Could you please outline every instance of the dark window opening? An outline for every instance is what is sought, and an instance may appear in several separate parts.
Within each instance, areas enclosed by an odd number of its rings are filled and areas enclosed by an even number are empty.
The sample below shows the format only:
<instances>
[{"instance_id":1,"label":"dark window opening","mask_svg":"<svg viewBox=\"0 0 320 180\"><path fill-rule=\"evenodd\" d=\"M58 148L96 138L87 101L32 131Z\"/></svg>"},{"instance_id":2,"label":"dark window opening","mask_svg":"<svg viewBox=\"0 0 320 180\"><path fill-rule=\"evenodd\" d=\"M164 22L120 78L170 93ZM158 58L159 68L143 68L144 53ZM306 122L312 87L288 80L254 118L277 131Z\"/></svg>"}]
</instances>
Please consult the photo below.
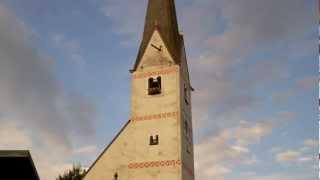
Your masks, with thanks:
<instances>
[{"instance_id":1,"label":"dark window opening","mask_svg":"<svg viewBox=\"0 0 320 180\"><path fill-rule=\"evenodd\" d=\"M150 95L154 95L161 94L161 78L160 76L156 78L149 78L148 83L148 94Z\"/></svg>"},{"instance_id":2,"label":"dark window opening","mask_svg":"<svg viewBox=\"0 0 320 180\"><path fill-rule=\"evenodd\" d=\"M154 136L150 136L150 140L149 145L158 145L159 143L159 137L157 134L154 138Z\"/></svg>"},{"instance_id":3,"label":"dark window opening","mask_svg":"<svg viewBox=\"0 0 320 180\"><path fill-rule=\"evenodd\" d=\"M114 176L114 180L118 180L118 173L115 173Z\"/></svg>"}]
</instances>

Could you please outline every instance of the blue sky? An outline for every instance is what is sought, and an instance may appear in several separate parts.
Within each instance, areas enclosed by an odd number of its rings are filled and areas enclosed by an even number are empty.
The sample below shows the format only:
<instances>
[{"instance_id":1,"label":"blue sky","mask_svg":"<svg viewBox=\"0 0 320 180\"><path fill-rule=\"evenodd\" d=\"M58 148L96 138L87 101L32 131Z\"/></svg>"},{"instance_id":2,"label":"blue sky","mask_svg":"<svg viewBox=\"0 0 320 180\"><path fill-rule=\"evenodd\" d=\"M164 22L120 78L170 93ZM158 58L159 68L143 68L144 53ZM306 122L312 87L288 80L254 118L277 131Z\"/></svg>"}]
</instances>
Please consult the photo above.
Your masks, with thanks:
<instances>
[{"instance_id":1,"label":"blue sky","mask_svg":"<svg viewBox=\"0 0 320 180\"><path fill-rule=\"evenodd\" d=\"M318 92L317 29L316 2L309 0L229 0L176 0L176 4L180 30L184 33L192 84L196 90L193 94L193 113L196 160L196 175L198 179L207 180L211 179L226 180L241 179L260 180L313 179L317 177L317 148L318 140L317 102ZM88 167L127 120L130 108L130 75L128 71L132 67L136 57L143 29L144 18L147 0L77 0L55 0L0 0L0 118L0 149L31 149L39 172L43 179L53 179L59 173L76 161Z\"/></svg>"}]
</instances>

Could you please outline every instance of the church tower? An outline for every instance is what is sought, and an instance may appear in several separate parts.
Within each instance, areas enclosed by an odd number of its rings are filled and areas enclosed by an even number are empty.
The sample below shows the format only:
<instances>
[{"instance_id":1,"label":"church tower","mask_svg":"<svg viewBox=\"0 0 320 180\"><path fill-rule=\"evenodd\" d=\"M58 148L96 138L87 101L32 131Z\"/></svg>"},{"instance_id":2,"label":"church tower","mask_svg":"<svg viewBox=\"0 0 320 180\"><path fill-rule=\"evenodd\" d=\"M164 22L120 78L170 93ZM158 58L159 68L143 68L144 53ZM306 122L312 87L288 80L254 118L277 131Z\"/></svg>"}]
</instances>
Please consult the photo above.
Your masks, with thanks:
<instances>
[{"instance_id":1,"label":"church tower","mask_svg":"<svg viewBox=\"0 0 320 180\"><path fill-rule=\"evenodd\" d=\"M131 86L131 108L130 119L114 139L107 147L89 169L84 179L87 180L194 180L194 166L193 143L192 121L191 108L191 91L193 90L190 83L183 37L179 32L174 1L175 0L149 0L143 36L138 55L132 70L130 70L132 79Z\"/></svg>"}]
</instances>

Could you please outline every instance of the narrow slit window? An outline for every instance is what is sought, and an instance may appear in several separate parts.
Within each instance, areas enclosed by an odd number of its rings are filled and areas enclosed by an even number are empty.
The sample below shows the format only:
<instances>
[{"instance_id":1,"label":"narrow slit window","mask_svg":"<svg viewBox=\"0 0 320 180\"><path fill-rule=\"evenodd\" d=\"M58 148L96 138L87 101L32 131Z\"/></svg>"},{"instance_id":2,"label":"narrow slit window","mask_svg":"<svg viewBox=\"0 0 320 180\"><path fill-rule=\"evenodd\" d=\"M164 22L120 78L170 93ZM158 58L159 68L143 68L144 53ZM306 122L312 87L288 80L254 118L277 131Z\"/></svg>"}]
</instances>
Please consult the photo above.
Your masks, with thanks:
<instances>
[{"instance_id":1,"label":"narrow slit window","mask_svg":"<svg viewBox=\"0 0 320 180\"><path fill-rule=\"evenodd\" d=\"M186 151L189 155L191 153L190 146L188 145L186 145Z\"/></svg>"},{"instance_id":2,"label":"narrow slit window","mask_svg":"<svg viewBox=\"0 0 320 180\"><path fill-rule=\"evenodd\" d=\"M157 134L154 138L154 136L150 136L149 145L153 146L154 145L158 145L159 143L159 137Z\"/></svg>"},{"instance_id":3,"label":"narrow slit window","mask_svg":"<svg viewBox=\"0 0 320 180\"><path fill-rule=\"evenodd\" d=\"M185 83L184 85L184 99L186 104L188 105L189 103L188 99L188 95L187 92L188 94L188 89Z\"/></svg>"},{"instance_id":4,"label":"narrow slit window","mask_svg":"<svg viewBox=\"0 0 320 180\"><path fill-rule=\"evenodd\" d=\"M148 79L148 94L150 95L154 95L161 94L161 78L160 76L156 78L152 78L152 77Z\"/></svg>"},{"instance_id":5,"label":"narrow slit window","mask_svg":"<svg viewBox=\"0 0 320 180\"><path fill-rule=\"evenodd\" d=\"M184 121L185 129L185 133L188 137L189 126L187 120Z\"/></svg>"}]
</instances>

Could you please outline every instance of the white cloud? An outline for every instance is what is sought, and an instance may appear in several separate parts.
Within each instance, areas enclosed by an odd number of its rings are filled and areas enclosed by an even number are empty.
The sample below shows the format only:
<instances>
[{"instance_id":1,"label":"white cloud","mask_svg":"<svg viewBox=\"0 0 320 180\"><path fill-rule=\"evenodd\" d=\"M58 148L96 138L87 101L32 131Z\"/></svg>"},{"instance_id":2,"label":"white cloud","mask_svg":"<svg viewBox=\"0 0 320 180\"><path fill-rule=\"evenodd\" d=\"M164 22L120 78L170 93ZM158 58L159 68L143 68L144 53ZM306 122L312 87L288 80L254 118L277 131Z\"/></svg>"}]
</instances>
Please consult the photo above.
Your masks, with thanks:
<instances>
[{"instance_id":1,"label":"white cloud","mask_svg":"<svg viewBox=\"0 0 320 180\"><path fill-rule=\"evenodd\" d=\"M255 157L250 150L250 145L257 144L266 136L271 132L272 128L271 124L264 123L260 123L251 125L244 123L237 127L233 128L226 129L221 132L217 135L209 138L203 142L195 146L195 155L197 178L200 179L224 179L225 174L231 173L233 168L236 168L237 165L251 165L257 162Z\"/></svg>"},{"instance_id":2,"label":"white cloud","mask_svg":"<svg viewBox=\"0 0 320 180\"><path fill-rule=\"evenodd\" d=\"M212 168L207 168L200 172L206 177L211 177L218 180L223 179L224 175L229 173L233 171L232 170L224 166L217 165L213 165L213 166L210 167Z\"/></svg>"},{"instance_id":3,"label":"white cloud","mask_svg":"<svg viewBox=\"0 0 320 180\"><path fill-rule=\"evenodd\" d=\"M276 154L275 155L275 160L281 163L301 162L312 162L317 159L316 149L315 149L317 146L317 141L312 139L306 139L303 143L301 147L294 150L293 149L285 150L283 149L285 148L278 148L278 150L273 152Z\"/></svg>"},{"instance_id":4,"label":"white cloud","mask_svg":"<svg viewBox=\"0 0 320 180\"><path fill-rule=\"evenodd\" d=\"M297 161L300 159L301 153L301 152L290 150L287 151L278 153L276 156L276 160L280 162L284 162Z\"/></svg>"},{"instance_id":5,"label":"white cloud","mask_svg":"<svg viewBox=\"0 0 320 180\"><path fill-rule=\"evenodd\" d=\"M22 150L26 149L30 149L32 146L32 141L27 131L23 129L17 127L17 125L11 122L5 122L7 123L2 123L0 127L0 149L8 149L6 150L18 149Z\"/></svg>"},{"instance_id":6,"label":"white cloud","mask_svg":"<svg viewBox=\"0 0 320 180\"><path fill-rule=\"evenodd\" d=\"M90 146L86 146L76 149L75 149L74 153L77 154L95 154L97 150L97 147L93 145L88 145Z\"/></svg>"},{"instance_id":7,"label":"white cloud","mask_svg":"<svg viewBox=\"0 0 320 180\"><path fill-rule=\"evenodd\" d=\"M72 39L71 40L66 38L63 34L55 33L50 36L52 36L51 38L56 48L57 48L63 52L63 54L67 57L64 57L68 60L70 60L74 63L80 66L84 66L85 65L85 61L82 55L82 50L79 41Z\"/></svg>"},{"instance_id":8,"label":"white cloud","mask_svg":"<svg viewBox=\"0 0 320 180\"><path fill-rule=\"evenodd\" d=\"M243 180L293 180L310 179L314 179L317 177L312 174L304 174L300 172L284 172L274 173L270 173L266 175L260 175L253 172L248 172L250 173L242 173L236 176L232 176L231 180L232 179Z\"/></svg>"},{"instance_id":9,"label":"white cloud","mask_svg":"<svg viewBox=\"0 0 320 180\"><path fill-rule=\"evenodd\" d=\"M127 1L109 0L105 0L105 6L100 10L104 15L111 20L114 33L125 36L126 37L122 44L132 46L132 44L137 45L139 38L143 31L143 26L146 9L147 2L144 0L133 0ZM125 12L125 15L122 13Z\"/></svg>"},{"instance_id":10,"label":"white cloud","mask_svg":"<svg viewBox=\"0 0 320 180\"><path fill-rule=\"evenodd\" d=\"M307 139L304 141L304 145L309 148L316 148L319 144L319 142L313 139Z\"/></svg>"},{"instance_id":11,"label":"white cloud","mask_svg":"<svg viewBox=\"0 0 320 180\"><path fill-rule=\"evenodd\" d=\"M13 119L10 119L10 122L6 122L1 124L0 131L0 150L30 150L32 157L34 161L39 174L42 179L53 179L60 173L64 171L66 167L70 167L71 166L66 166L65 159L72 155L66 147L62 144L51 139L41 139L42 146L37 145L38 142L31 137L37 135L32 133L16 123L17 121Z\"/></svg>"}]
</instances>

